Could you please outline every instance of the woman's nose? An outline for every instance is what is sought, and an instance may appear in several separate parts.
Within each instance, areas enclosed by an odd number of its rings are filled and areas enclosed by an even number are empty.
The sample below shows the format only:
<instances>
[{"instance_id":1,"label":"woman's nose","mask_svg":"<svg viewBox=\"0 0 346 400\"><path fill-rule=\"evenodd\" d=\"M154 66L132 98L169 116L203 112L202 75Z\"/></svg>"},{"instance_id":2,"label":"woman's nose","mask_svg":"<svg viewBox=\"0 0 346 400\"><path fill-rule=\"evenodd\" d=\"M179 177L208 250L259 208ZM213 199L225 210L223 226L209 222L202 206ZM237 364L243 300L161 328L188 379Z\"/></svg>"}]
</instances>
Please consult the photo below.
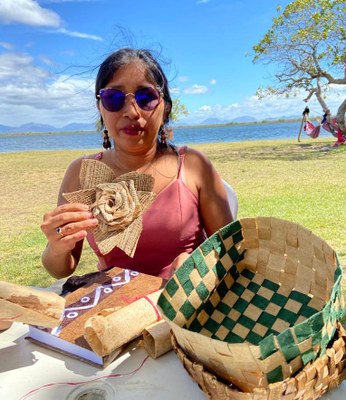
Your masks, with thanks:
<instances>
[{"instance_id":1,"label":"woman's nose","mask_svg":"<svg viewBox=\"0 0 346 400\"><path fill-rule=\"evenodd\" d=\"M134 95L131 93L130 93L126 96L125 101L125 103L123 109L124 116L128 116L130 118L139 118L140 116L140 111L135 99Z\"/></svg>"}]
</instances>

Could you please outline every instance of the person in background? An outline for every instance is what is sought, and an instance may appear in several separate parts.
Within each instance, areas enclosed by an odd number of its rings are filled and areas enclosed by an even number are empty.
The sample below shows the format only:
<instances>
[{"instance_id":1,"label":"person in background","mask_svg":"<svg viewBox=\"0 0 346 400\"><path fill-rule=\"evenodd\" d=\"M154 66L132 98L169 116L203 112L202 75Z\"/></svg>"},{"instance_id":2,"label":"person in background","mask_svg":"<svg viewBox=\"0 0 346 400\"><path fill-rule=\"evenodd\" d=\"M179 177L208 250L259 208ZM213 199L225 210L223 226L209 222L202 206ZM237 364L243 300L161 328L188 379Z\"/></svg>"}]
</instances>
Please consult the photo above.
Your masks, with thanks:
<instances>
[{"instance_id":1,"label":"person in background","mask_svg":"<svg viewBox=\"0 0 346 400\"><path fill-rule=\"evenodd\" d=\"M95 87L96 104L100 115L100 124L104 132L104 143L105 151L76 159L68 166L60 188L57 207L44 215L41 228L48 241L42 256L43 265L53 277L62 278L73 274L77 267L82 253L83 242L86 238L98 258L98 269L104 270L114 266L130 269L168 279L176 267L198 246L209 236L233 220L224 185L219 175L207 157L199 151L186 147L177 147L168 142L165 130L168 126L172 105L167 79L159 63L150 51L143 49L123 48L108 56L99 67ZM153 190L156 197L149 209L143 215L143 229L134 256L130 257L120 249L116 247L107 254L102 254L96 244L92 230L97 226L98 221L86 205L79 203L67 203L62 194L82 189L79 176L83 158L97 160L111 168L116 176L135 171L152 175L155 180Z\"/></svg>"}]
</instances>

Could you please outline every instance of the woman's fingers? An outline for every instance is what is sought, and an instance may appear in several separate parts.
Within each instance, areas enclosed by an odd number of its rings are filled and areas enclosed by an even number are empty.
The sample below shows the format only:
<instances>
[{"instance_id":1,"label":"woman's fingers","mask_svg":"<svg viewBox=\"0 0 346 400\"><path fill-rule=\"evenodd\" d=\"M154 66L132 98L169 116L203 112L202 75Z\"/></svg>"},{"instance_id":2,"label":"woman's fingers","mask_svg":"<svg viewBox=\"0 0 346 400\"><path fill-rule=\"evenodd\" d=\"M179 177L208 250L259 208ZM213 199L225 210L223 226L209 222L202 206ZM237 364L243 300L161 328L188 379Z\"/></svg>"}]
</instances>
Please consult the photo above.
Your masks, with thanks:
<instances>
[{"instance_id":1,"label":"woman's fingers","mask_svg":"<svg viewBox=\"0 0 346 400\"><path fill-rule=\"evenodd\" d=\"M92 216L92 213L90 217L74 220L73 222L63 223L60 225L55 229L56 233L62 237L66 237L67 236L72 235L81 231L87 231L93 228L98 225L98 220Z\"/></svg>"},{"instance_id":2,"label":"woman's fingers","mask_svg":"<svg viewBox=\"0 0 346 400\"><path fill-rule=\"evenodd\" d=\"M70 251L74 249L76 245L76 243L86 238L87 234L87 230L80 230L78 232L64 236L54 239L50 239L49 242L52 247L57 253L58 254L65 251Z\"/></svg>"},{"instance_id":3,"label":"woman's fingers","mask_svg":"<svg viewBox=\"0 0 346 400\"><path fill-rule=\"evenodd\" d=\"M51 211L46 213L43 218L44 221L51 218L62 216L69 213L85 213L89 212L89 207L83 204L75 203L67 204L69 203L58 206L55 209Z\"/></svg>"},{"instance_id":4,"label":"woman's fingers","mask_svg":"<svg viewBox=\"0 0 346 400\"><path fill-rule=\"evenodd\" d=\"M43 222L41 225L41 229L46 236L49 242L53 242L55 243L59 240L65 239L69 236L70 241L75 242L84 238L89 230L97 226L98 222L97 220L84 204L74 203L76 204L63 204L52 211L45 214L43 218ZM65 244L68 241L64 240Z\"/></svg>"},{"instance_id":5,"label":"woman's fingers","mask_svg":"<svg viewBox=\"0 0 346 400\"><path fill-rule=\"evenodd\" d=\"M60 205L54 209L51 213L54 217L55 214L61 214L67 212L84 212L89 211L89 207L87 205L80 203L65 203L61 205Z\"/></svg>"},{"instance_id":6,"label":"woman's fingers","mask_svg":"<svg viewBox=\"0 0 346 400\"><path fill-rule=\"evenodd\" d=\"M92 213L88 211L86 212L79 212L75 211L77 212L65 212L54 216L50 218L50 223L57 228L62 227L68 224L79 223L79 221L82 225L85 221L86 223L89 221L94 218Z\"/></svg>"}]
</instances>

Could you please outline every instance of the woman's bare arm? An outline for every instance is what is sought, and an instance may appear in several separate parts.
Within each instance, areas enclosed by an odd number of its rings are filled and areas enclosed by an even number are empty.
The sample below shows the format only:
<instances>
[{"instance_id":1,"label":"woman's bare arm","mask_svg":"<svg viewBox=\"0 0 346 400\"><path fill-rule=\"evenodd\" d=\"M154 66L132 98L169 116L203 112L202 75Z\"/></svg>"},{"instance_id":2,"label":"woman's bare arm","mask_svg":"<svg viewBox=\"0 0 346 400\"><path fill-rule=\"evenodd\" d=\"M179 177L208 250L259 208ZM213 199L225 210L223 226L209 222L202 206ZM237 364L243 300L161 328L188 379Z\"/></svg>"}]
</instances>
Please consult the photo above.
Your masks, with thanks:
<instances>
[{"instance_id":1,"label":"woman's bare arm","mask_svg":"<svg viewBox=\"0 0 346 400\"><path fill-rule=\"evenodd\" d=\"M49 273L56 278L61 278L71 275L75 270L80 259L83 245L83 240L87 235L87 231L97 225L97 221L92 215L87 206L83 204L68 204L64 198L62 193L72 192L80 189L79 175L81 158L71 163L66 172L60 188L57 207L44 215L43 221L41 228L48 241L47 245L42 255L42 263ZM60 226L61 232L56 231Z\"/></svg>"},{"instance_id":2,"label":"woman's bare arm","mask_svg":"<svg viewBox=\"0 0 346 400\"><path fill-rule=\"evenodd\" d=\"M218 173L208 158L200 152L193 149L188 149L185 160L185 177L187 185L198 195L199 201L199 207L205 230L208 236L209 236L224 226L233 221L233 217L231 211L223 181Z\"/></svg>"}]
</instances>

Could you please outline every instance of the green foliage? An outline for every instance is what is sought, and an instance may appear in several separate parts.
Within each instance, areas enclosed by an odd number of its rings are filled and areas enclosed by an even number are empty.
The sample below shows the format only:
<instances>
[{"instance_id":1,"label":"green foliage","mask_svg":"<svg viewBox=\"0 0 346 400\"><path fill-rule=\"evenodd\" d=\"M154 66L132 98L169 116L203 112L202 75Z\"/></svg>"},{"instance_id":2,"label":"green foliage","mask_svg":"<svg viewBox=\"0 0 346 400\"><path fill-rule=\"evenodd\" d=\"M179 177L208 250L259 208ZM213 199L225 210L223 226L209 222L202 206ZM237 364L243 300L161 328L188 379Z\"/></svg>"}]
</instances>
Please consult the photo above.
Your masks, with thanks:
<instances>
[{"instance_id":1,"label":"green foliage","mask_svg":"<svg viewBox=\"0 0 346 400\"><path fill-rule=\"evenodd\" d=\"M173 122L177 122L180 118L182 116L186 116L188 115L188 111L185 105L178 99L174 99L171 113L171 119Z\"/></svg>"},{"instance_id":2,"label":"green foliage","mask_svg":"<svg viewBox=\"0 0 346 400\"><path fill-rule=\"evenodd\" d=\"M282 11L281 7L278 8L278 16L274 19L271 27L258 44L253 46L254 54L253 62L273 63L277 65L278 69L276 76L276 92L281 93L302 88L308 91L320 84L338 83L346 84L343 64L346 60L346 49L345 45L346 33L346 4L344 0L294 0ZM339 79L333 77L339 75Z\"/></svg>"}]
</instances>

